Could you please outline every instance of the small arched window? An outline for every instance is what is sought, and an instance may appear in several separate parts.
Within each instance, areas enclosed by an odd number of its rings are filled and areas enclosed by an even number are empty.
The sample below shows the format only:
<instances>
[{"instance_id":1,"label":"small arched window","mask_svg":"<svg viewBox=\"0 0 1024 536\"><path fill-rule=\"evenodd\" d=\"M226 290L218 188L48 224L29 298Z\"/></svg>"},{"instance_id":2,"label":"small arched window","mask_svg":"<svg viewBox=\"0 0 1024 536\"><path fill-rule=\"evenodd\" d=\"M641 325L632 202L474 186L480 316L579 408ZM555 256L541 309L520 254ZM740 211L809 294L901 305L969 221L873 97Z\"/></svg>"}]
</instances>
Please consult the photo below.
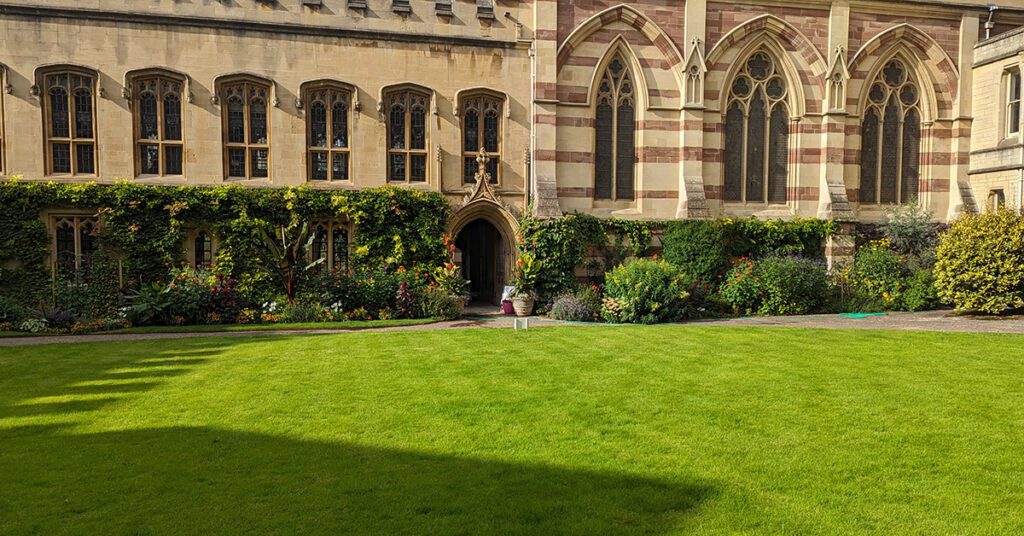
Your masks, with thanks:
<instances>
[{"instance_id":1,"label":"small arched window","mask_svg":"<svg viewBox=\"0 0 1024 536\"><path fill-rule=\"evenodd\" d=\"M134 103L134 125L136 141L135 148L136 171L138 175L176 176L183 174L183 163L184 159L183 146L182 109L184 82L180 77L163 74L144 74L132 79L132 95Z\"/></svg>"},{"instance_id":2,"label":"small arched window","mask_svg":"<svg viewBox=\"0 0 1024 536\"><path fill-rule=\"evenodd\" d=\"M789 114L785 100L788 89L783 74L769 54L758 51L748 59L733 80L730 87L725 122L724 200L762 203L786 203L787 197Z\"/></svg>"},{"instance_id":3,"label":"small arched window","mask_svg":"<svg viewBox=\"0 0 1024 536\"><path fill-rule=\"evenodd\" d=\"M258 79L242 78L222 82L219 92L219 99L222 104L225 176L231 179L269 179L269 158L270 150L269 115L271 95L270 84Z\"/></svg>"},{"instance_id":4,"label":"small arched window","mask_svg":"<svg viewBox=\"0 0 1024 536\"><path fill-rule=\"evenodd\" d=\"M616 55L608 65L600 80L597 94L595 116L595 179L594 198L601 199L634 200L635 164L635 109L636 105L635 87L625 61L621 55Z\"/></svg>"},{"instance_id":5,"label":"small arched window","mask_svg":"<svg viewBox=\"0 0 1024 536\"><path fill-rule=\"evenodd\" d=\"M860 202L870 204L884 204L907 203L916 198L919 192L920 141L921 135L920 91L912 79L904 63L895 59L888 62L870 87L862 124L861 138L862 144L861 157Z\"/></svg>"},{"instance_id":6,"label":"small arched window","mask_svg":"<svg viewBox=\"0 0 1024 536\"><path fill-rule=\"evenodd\" d=\"M350 107L352 96L351 91L339 85L325 84L317 84L316 86L304 89L305 99L308 103L307 120L307 175L311 181L347 181L350 177Z\"/></svg>"},{"instance_id":7,"label":"small arched window","mask_svg":"<svg viewBox=\"0 0 1024 536\"><path fill-rule=\"evenodd\" d=\"M385 97L385 111L387 124L388 160L387 165L389 182L425 182L427 178L428 135L427 128L427 117L430 104L430 94L414 89L403 89L390 92Z\"/></svg>"},{"instance_id":8,"label":"small arched window","mask_svg":"<svg viewBox=\"0 0 1024 536\"><path fill-rule=\"evenodd\" d=\"M490 175L490 182L495 184L499 182L499 175L501 156L501 111L505 103L502 98L486 94L466 96L462 102L462 115L461 119L463 140L463 170L464 182L473 184L478 168L477 160L481 146L490 159L487 165L487 171Z\"/></svg>"},{"instance_id":9,"label":"small arched window","mask_svg":"<svg viewBox=\"0 0 1024 536\"><path fill-rule=\"evenodd\" d=\"M312 261L320 261L313 269L319 271L323 270L340 271L348 270L348 258L349 235L347 226L343 223L337 222L320 222L313 225L313 239L310 254Z\"/></svg>"},{"instance_id":10,"label":"small arched window","mask_svg":"<svg viewBox=\"0 0 1024 536\"><path fill-rule=\"evenodd\" d=\"M70 277L77 282L81 282L82 278L87 270L92 257L98 248L97 238L98 228L98 218L94 216L78 215L69 215L53 217L55 264L55 268L59 275Z\"/></svg>"},{"instance_id":11,"label":"small arched window","mask_svg":"<svg viewBox=\"0 0 1024 536\"><path fill-rule=\"evenodd\" d=\"M59 70L46 72L42 75L43 87L42 98L45 126L46 165L48 174L95 175L97 170L96 153L95 97L96 89L96 77L94 73L81 70Z\"/></svg>"}]
</instances>

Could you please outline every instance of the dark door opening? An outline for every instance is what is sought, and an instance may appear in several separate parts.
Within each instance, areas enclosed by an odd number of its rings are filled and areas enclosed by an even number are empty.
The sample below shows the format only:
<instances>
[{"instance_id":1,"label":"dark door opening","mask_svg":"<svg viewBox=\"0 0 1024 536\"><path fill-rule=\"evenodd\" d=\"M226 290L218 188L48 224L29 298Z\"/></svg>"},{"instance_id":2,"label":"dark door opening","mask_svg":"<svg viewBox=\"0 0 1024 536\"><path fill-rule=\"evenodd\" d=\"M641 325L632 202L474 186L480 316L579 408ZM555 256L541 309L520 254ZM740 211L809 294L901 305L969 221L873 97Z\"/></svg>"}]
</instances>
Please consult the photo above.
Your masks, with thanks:
<instances>
[{"instance_id":1,"label":"dark door opening","mask_svg":"<svg viewBox=\"0 0 1024 536\"><path fill-rule=\"evenodd\" d=\"M499 230L487 220L479 219L468 223L459 234L456 240L456 247L462 252L461 265L463 277L470 281L471 301L493 304L500 304L502 290L504 285L503 266L505 261L503 251L503 239Z\"/></svg>"}]
</instances>

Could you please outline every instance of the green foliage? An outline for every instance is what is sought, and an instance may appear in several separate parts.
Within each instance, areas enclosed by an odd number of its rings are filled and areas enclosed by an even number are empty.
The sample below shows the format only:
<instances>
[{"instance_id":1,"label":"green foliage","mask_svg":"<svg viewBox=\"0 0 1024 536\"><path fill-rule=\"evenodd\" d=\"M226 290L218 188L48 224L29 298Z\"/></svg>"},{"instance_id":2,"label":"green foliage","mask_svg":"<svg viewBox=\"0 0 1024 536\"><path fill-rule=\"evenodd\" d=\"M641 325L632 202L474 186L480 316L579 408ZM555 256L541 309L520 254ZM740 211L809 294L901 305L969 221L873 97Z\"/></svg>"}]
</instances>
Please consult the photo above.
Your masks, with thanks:
<instances>
[{"instance_id":1,"label":"green foliage","mask_svg":"<svg viewBox=\"0 0 1024 536\"><path fill-rule=\"evenodd\" d=\"M168 282L158 281L145 284L129 295L128 317L134 325L188 325L230 323L236 321L240 308L233 280L206 270L197 270L187 266L172 271Z\"/></svg>"},{"instance_id":2,"label":"green foliage","mask_svg":"<svg viewBox=\"0 0 1024 536\"><path fill-rule=\"evenodd\" d=\"M532 296L535 294L537 282L542 270L542 263L537 258L535 253L528 251L521 251L517 259L512 282L515 296Z\"/></svg>"},{"instance_id":3,"label":"green foliage","mask_svg":"<svg viewBox=\"0 0 1024 536\"><path fill-rule=\"evenodd\" d=\"M894 251L905 257L912 268L931 268L934 263L934 251L938 241L935 224L932 222L934 213L916 202L903 205L899 205L887 211L885 221L881 224L880 229Z\"/></svg>"},{"instance_id":4,"label":"green foliage","mask_svg":"<svg viewBox=\"0 0 1024 536\"><path fill-rule=\"evenodd\" d=\"M27 315L27 311L13 298L4 296L0 296L0 324L14 324L20 321Z\"/></svg>"},{"instance_id":5,"label":"green foliage","mask_svg":"<svg viewBox=\"0 0 1024 536\"><path fill-rule=\"evenodd\" d=\"M553 319L566 321L589 322L600 318L602 303L599 287L594 286L582 286L572 291L563 293L556 297L550 309L549 314Z\"/></svg>"},{"instance_id":6,"label":"green foliage","mask_svg":"<svg viewBox=\"0 0 1024 536\"><path fill-rule=\"evenodd\" d=\"M902 308L902 301L910 271L906 266L905 259L891 249L887 241L883 240L870 243L857 251L853 265L842 274L842 276L850 294L850 305L856 308L856 312L871 312L897 310Z\"/></svg>"},{"instance_id":7,"label":"green foliage","mask_svg":"<svg viewBox=\"0 0 1024 536\"><path fill-rule=\"evenodd\" d=\"M453 320L460 317L464 300L458 296L454 296L436 286L428 286L420 289L417 294L421 316L428 318L436 318L446 320Z\"/></svg>"},{"instance_id":8,"label":"green foliage","mask_svg":"<svg viewBox=\"0 0 1024 536\"><path fill-rule=\"evenodd\" d=\"M1024 308L1024 215L1008 210L992 213L964 215L957 219L946 232L941 235L936 254L935 278L939 297L961 310L972 310L992 314L1000 314Z\"/></svg>"},{"instance_id":9,"label":"green foliage","mask_svg":"<svg viewBox=\"0 0 1024 536\"><path fill-rule=\"evenodd\" d=\"M610 322L650 324L680 320L686 316L687 301L692 280L682 269L664 260L634 259L617 267L606 275L604 290L605 297L601 315Z\"/></svg>"},{"instance_id":10,"label":"green foliage","mask_svg":"<svg viewBox=\"0 0 1024 536\"><path fill-rule=\"evenodd\" d=\"M770 256L758 260L742 259L731 270L721 291L722 296L736 312L747 314L774 315L791 315L806 314L820 311L827 302L830 294L830 284L825 264L819 260L791 256Z\"/></svg>"},{"instance_id":11,"label":"green foliage","mask_svg":"<svg viewBox=\"0 0 1024 536\"><path fill-rule=\"evenodd\" d=\"M687 271L702 281L713 282L728 269L726 242L722 222L710 220L684 220L667 223L662 241L664 258L669 262L685 267Z\"/></svg>"},{"instance_id":12,"label":"green foliage","mask_svg":"<svg viewBox=\"0 0 1024 536\"><path fill-rule=\"evenodd\" d=\"M907 282L907 286L902 299L904 310L913 312L937 309L941 304L935 284L935 278L932 271L923 269L919 269L914 271Z\"/></svg>"},{"instance_id":13,"label":"green foliage","mask_svg":"<svg viewBox=\"0 0 1024 536\"><path fill-rule=\"evenodd\" d=\"M444 236L449 205L441 194L397 187L387 187L341 193L303 187L266 189L249 188L233 185L214 187L170 187L121 182L114 185L42 183L13 180L0 183L0 292L27 307L54 300L54 279L46 265L50 240L40 215L44 209L96 211L101 217L99 243L123 275L126 286L136 286L170 278L170 268L184 261L185 225L213 228L218 238L217 271L238 281L239 299L250 305L266 302L288 287L283 271L272 269L277 263L264 237L282 226L319 219L348 219L355 224L355 246L350 261L356 270L418 265L437 266L445 259Z\"/></svg>"}]
</instances>

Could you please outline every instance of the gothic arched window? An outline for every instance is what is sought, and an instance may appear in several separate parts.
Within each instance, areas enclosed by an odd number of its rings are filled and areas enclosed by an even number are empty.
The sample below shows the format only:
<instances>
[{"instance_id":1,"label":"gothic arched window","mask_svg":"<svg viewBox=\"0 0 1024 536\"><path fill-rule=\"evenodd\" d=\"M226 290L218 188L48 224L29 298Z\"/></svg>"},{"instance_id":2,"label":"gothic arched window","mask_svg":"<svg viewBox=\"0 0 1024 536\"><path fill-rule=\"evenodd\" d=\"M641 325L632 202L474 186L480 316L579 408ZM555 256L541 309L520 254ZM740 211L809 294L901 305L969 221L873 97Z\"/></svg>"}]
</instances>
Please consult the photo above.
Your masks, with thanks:
<instances>
[{"instance_id":1,"label":"gothic arched window","mask_svg":"<svg viewBox=\"0 0 1024 536\"><path fill-rule=\"evenodd\" d=\"M406 89L391 92L385 96L388 150L388 180L395 182L425 182L427 178L427 116L430 103L430 96L423 92L411 89Z\"/></svg>"},{"instance_id":2,"label":"gothic arched window","mask_svg":"<svg viewBox=\"0 0 1024 536\"><path fill-rule=\"evenodd\" d=\"M464 182L471 183L475 181L475 176L478 170L477 157L482 146L490 159L487 166L487 170L491 177L490 182L497 184L501 158L501 111L503 107L503 99L485 94L469 96L462 101L463 158Z\"/></svg>"},{"instance_id":3,"label":"gothic arched window","mask_svg":"<svg viewBox=\"0 0 1024 536\"><path fill-rule=\"evenodd\" d=\"M137 175L183 175L182 99L184 82L181 78L162 75L142 75L131 81L134 106L136 142L135 146L136 170Z\"/></svg>"},{"instance_id":4,"label":"gothic arched window","mask_svg":"<svg viewBox=\"0 0 1024 536\"><path fill-rule=\"evenodd\" d=\"M608 65L600 80L597 95L595 117L595 177L594 198L599 199L633 200L634 190L636 111L635 87L623 58L617 54Z\"/></svg>"},{"instance_id":5,"label":"gothic arched window","mask_svg":"<svg viewBox=\"0 0 1024 536\"><path fill-rule=\"evenodd\" d=\"M862 142L861 157L860 202L869 204L906 203L917 197L919 191L920 143L921 133L920 92L903 63L897 59L886 64L869 90L867 103L863 118L861 136Z\"/></svg>"},{"instance_id":6,"label":"gothic arched window","mask_svg":"<svg viewBox=\"0 0 1024 536\"><path fill-rule=\"evenodd\" d=\"M313 181L348 181L350 176L350 104L352 96L349 90L339 86L319 83L316 87L305 89L305 99L308 103L307 122L307 142L308 178Z\"/></svg>"},{"instance_id":7,"label":"gothic arched window","mask_svg":"<svg viewBox=\"0 0 1024 536\"><path fill-rule=\"evenodd\" d=\"M766 203L785 203L787 199L789 112L785 100L788 88L782 72L768 54L759 51L749 58L734 79L730 88L725 123L724 180L724 200Z\"/></svg>"},{"instance_id":8,"label":"gothic arched window","mask_svg":"<svg viewBox=\"0 0 1024 536\"><path fill-rule=\"evenodd\" d=\"M315 267L314 271L328 270L332 271L347 270L349 265L348 260L349 234L347 225L340 222L322 222L314 224L313 230L313 238L310 250L310 261L319 262Z\"/></svg>"},{"instance_id":9,"label":"gothic arched window","mask_svg":"<svg viewBox=\"0 0 1024 536\"><path fill-rule=\"evenodd\" d=\"M222 104L225 170L225 175L230 179L269 179L269 109L271 97L269 83L257 79L243 78L223 82L219 91Z\"/></svg>"},{"instance_id":10,"label":"gothic arched window","mask_svg":"<svg viewBox=\"0 0 1024 536\"><path fill-rule=\"evenodd\" d=\"M43 103L45 126L47 172L51 174L92 175L96 173L96 145L95 106L96 78L94 74L79 70L49 72L43 76Z\"/></svg>"}]
</instances>

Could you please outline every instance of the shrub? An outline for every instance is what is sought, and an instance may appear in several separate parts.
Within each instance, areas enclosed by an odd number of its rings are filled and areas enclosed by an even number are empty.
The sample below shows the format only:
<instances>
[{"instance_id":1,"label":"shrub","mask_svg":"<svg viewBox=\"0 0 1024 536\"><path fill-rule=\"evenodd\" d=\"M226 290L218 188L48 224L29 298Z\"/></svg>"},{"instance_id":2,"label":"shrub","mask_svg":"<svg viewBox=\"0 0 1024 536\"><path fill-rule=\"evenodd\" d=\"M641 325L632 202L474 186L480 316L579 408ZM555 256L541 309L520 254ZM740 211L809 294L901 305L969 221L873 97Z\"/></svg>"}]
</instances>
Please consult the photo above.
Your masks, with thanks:
<instances>
[{"instance_id":1,"label":"shrub","mask_svg":"<svg viewBox=\"0 0 1024 536\"><path fill-rule=\"evenodd\" d=\"M460 317L462 309L460 302L462 298L454 296L436 286L430 286L420 289L418 295L418 299L421 316L427 318L436 318L446 320L453 320Z\"/></svg>"},{"instance_id":2,"label":"shrub","mask_svg":"<svg viewBox=\"0 0 1024 536\"><path fill-rule=\"evenodd\" d=\"M335 316L329 308L318 302L301 300L298 300L293 303L289 303L281 309L279 321L287 323L306 323L327 322L335 320ZM341 319L340 311L337 319Z\"/></svg>"},{"instance_id":3,"label":"shrub","mask_svg":"<svg viewBox=\"0 0 1024 536\"><path fill-rule=\"evenodd\" d=\"M903 296L910 273L903 258L891 249L886 239L868 244L857 251L853 265L843 275L850 293L849 305L855 307L858 312L884 311L901 309Z\"/></svg>"},{"instance_id":4,"label":"shrub","mask_svg":"<svg viewBox=\"0 0 1024 536\"><path fill-rule=\"evenodd\" d=\"M0 323L4 323L15 324L22 320L26 313L25 309L13 298L5 296L0 296Z\"/></svg>"},{"instance_id":5,"label":"shrub","mask_svg":"<svg viewBox=\"0 0 1024 536\"><path fill-rule=\"evenodd\" d=\"M722 289L722 295L735 311L747 314L777 315L806 314L822 310L830 294L830 285L826 268L822 261L795 256L771 256L757 261L742 259L730 272Z\"/></svg>"},{"instance_id":6,"label":"shrub","mask_svg":"<svg viewBox=\"0 0 1024 536\"><path fill-rule=\"evenodd\" d=\"M1008 209L993 213L964 215L956 220L946 232L942 234L936 252L935 277L939 298L962 310L973 310L993 314L1000 314L1024 307L1024 216Z\"/></svg>"},{"instance_id":7,"label":"shrub","mask_svg":"<svg viewBox=\"0 0 1024 536\"><path fill-rule=\"evenodd\" d=\"M159 281L143 285L129 295L128 317L134 325L188 325L226 323L234 322L240 311L239 301L234 280L225 277L207 270L198 270L188 266L171 271L172 280L165 284Z\"/></svg>"},{"instance_id":8,"label":"shrub","mask_svg":"<svg viewBox=\"0 0 1024 536\"><path fill-rule=\"evenodd\" d=\"M718 222L701 220L685 220L668 223L662 240L663 246L663 257L671 263L686 267L690 274L702 281L714 282L729 269L722 226Z\"/></svg>"},{"instance_id":9,"label":"shrub","mask_svg":"<svg viewBox=\"0 0 1024 536\"><path fill-rule=\"evenodd\" d=\"M932 272L929 270L920 269L913 272L908 281L906 289L903 295L902 304L904 310L913 312L931 310L937 309L941 304L935 285L935 278Z\"/></svg>"},{"instance_id":10,"label":"shrub","mask_svg":"<svg viewBox=\"0 0 1024 536\"><path fill-rule=\"evenodd\" d=\"M634 259L614 269L606 275L604 291L606 296L601 315L610 322L635 323L651 324L661 322L680 320L687 314L686 309L692 278L683 272L681 268L663 260Z\"/></svg>"},{"instance_id":11,"label":"shrub","mask_svg":"<svg viewBox=\"0 0 1024 536\"><path fill-rule=\"evenodd\" d=\"M910 265L915 268L931 268L934 263L934 250L938 240L935 226L932 222L934 213L917 203L910 203L892 208L886 212L885 221L880 227L892 250L908 259Z\"/></svg>"},{"instance_id":12,"label":"shrub","mask_svg":"<svg viewBox=\"0 0 1024 536\"><path fill-rule=\"evenodd\" d=\"M16 325L16 330L19 331L31 333L39 333L45 331L49 325L47 321L41 318L30 317L23 320Z\"/></svg>"},{"instance_id":13,"label":"shrub","mask_svg":"<svg viewBox=\"0 0 1024 536\"><path fill-rule=\"evenodd\" d=\"M586 322L599 319L602 303L598 287L584 287L571 292L563 293L556 297L550 308L550 316L556 320Z\"/></svg>"}]
</instances>

